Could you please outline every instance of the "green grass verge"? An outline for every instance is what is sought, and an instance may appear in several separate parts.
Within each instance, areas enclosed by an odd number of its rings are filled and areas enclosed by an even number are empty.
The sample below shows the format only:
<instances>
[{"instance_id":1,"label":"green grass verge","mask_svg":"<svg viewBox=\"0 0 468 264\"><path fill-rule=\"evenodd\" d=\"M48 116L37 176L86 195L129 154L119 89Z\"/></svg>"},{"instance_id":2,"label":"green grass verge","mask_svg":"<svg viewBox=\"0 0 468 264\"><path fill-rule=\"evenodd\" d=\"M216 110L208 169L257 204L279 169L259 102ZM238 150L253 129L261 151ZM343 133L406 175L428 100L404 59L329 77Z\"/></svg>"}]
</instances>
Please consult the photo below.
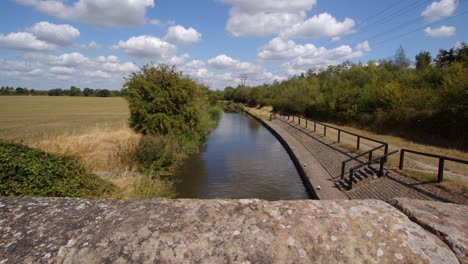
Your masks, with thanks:
<instances>
[{"instance_id":1,"label":"green grass verge","mask_svg":"<svg viewBox=\"0 0 468 264\"><path fill-rule=\"evenodd\" d=\"M40 150L17 144L4 141L0 141L0 196L36 196L59 197L75 197L88 198L109 197L116 187L109 182L98 177L87 170L78 162L71 157L46 153Z\"/></svg>"}]
</instances>

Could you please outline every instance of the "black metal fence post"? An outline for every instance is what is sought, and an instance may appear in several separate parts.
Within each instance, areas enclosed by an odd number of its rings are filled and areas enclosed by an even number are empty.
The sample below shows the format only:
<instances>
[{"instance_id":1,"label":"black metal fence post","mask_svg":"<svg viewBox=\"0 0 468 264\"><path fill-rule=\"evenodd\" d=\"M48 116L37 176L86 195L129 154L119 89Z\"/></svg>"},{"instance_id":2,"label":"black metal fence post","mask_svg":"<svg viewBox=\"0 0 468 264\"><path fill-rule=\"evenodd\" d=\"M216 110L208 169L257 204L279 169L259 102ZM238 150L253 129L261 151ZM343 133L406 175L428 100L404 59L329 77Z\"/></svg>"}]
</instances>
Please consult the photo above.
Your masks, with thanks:
<instances>
[{"instance_id":1,"label":"black metal fence post","mask_svg":"<svg viewBox=\"0 0 468 264\"><path fill-rule=\"evenodd\" d=\"M385 156L387 153L388 155L388 144L385 144L384 151ZM388 157L385 157L384 162L387 162Z\"/></svg>"},{"instance_id":2,"label":"black metal fence post","mask_svg":"<svg viewBox=\"0 0 468 264\"><path fill-rule=\"evenodd\" d=\"M305 123L306 121L305 125L306 129L308 126L308 121L309 120L305 119Z\"/></svg>"},{"instance_id":3,"label":"black metal fence post","mask_svg":"<svg viewBox=\"0 0 468 264\"><path fill-rule=\"evenodd\" d=\"M403 169L404 159L405 149L401 149L400 156L399 165L399 169L401 170Z\"/></svg>"},{"instance_id":4,"label":"black metal fence post","mask_svg":"<svg viewBox=\"0 0 468 264\"><path fill-rule=\"evenodd\" d=\"M357 137L357 150L361 149L360 148L360 138L362 137L358 136Z\"/></svg>"},{"instance_id":5,"label":"black metal fence post","mask_svg":"<svg viewBox=\"0 0 468 264\"><path fill-rule=\"evenodd\" d=\"M383 172L385 160L383 157L381 160L380 158L380 163L378 177L382 177L383 176Z\"/></svg>"},{"instance_id":6,"label":"black metal fence post","mask_svg":"<svg viewBox=\"0 0 468 264\"><path fill-rule=\"evenodd\" d=\"M369 151L369 161L372 160L373 154L372 150L370 153Z\"/></svg>"},{"instance_id":7,"label":"black metal fence post","mask_svg":"<svg viewBox=\"0 0 468 264\"><path fill-rule=\"evenodd\" d=\"M301 124L301 120L299 115L298 120L299 126Z\"/></svg>"},{"instance_id":8,"label":"black metal fence post","mask_svg":"<svg viewBox=\"0 0 468 264\"><path fill-rule=\"evenodd\" d=\"M338 138L337 142L340 143L341 139L341 130L338 130Z\"/></svg>"},{"instance_id":9,"label":"black metal fence post","mask_svg":"<svg viewBox=\"0 0 468 264\"><path fill-rule=\"evenodd\" d=\"M316 130L316 121L314 121L314 133Z\"/></svg>"},{"instance_id":10,"label":"black metal fence post","mask_svg":"<svg viewBox=\"0 0 468 264\"><path fill-rule=\"evenodd\" d=\"M324 137L326 137L326 125L324 125Z\"/></svg>"},{"instance_id":11,"label":"black metal fence post","mask_svg":"<svg viewBox=\"0 0 468 264\"><path fill-rule=\"evenodd\" d=\"M443 175L444 165L445 160L444 158L440 158L439 160L438 177L438 183L441 183L443 179Z\"/></svg>"},{"instance_id":12,"label":"black metal fence post","mask_svg":"<svg viewBox=\"0 0 468 264\"><path fill-rule=\"evenodd\" d=\"M351 190L352 189L354 174L354 170L351 170L350 173L348 186L348 190Z\"/></svg>"}]
</instances>

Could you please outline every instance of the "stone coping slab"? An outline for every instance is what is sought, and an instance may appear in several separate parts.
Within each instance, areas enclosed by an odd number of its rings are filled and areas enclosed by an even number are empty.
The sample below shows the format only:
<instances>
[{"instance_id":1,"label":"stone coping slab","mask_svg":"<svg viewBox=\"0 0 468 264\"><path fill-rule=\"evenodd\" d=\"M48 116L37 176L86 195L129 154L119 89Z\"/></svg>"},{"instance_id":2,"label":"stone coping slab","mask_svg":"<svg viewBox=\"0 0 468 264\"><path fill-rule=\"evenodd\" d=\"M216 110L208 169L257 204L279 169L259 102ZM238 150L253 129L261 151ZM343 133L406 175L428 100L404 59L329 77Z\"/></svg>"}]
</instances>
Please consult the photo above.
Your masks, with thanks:
<instances>
[{"instance_id":1,"label":"stone coping slab","mask_svg":"<svg viewBox=\"0 0 468 264\"><path fill-rule=\"evenodd\" d=\"M457 256L461 263L468 263L468 206L438 202L430 202L419 200L415 200L404 198L398 198L389 202L406 214L409 218L438 236L450 246Z\"/></svg>"},{"instance_id":2,"label":"stone coping slab","mask_svg":"<svg viewBox=\"0 0 468 264\"><path fill-rule=\"evenodd\" d=\"M456 256L448 246L436 236L413 222L404 214L387 203L378 200L282 201L271 202L260 200L168 200L164 199L123 201L56 198L1 198L0 203L0 263L458 263Z\"/></svg>"}]
</instances>

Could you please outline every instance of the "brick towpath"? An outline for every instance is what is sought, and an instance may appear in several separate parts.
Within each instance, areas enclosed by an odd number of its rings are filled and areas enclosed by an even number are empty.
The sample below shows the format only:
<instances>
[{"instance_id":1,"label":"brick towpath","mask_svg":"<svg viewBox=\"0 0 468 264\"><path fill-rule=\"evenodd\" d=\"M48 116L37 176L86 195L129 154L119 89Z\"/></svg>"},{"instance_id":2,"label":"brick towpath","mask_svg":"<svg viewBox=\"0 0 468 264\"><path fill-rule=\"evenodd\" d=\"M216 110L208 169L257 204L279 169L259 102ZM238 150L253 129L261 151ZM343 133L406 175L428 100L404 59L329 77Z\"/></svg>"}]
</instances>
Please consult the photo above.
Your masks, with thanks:
<instances>
[{"instance_id":1,"label":"brick towpath","mask_svg":"<svg viewBox=\"0 0 468 264\"><path fill-rule=\"evenodd\" d=\"M346 149L327 139L321 135L290 121L281 119L276 119L264 122L269 126L287 143L302 166L307 177L314 188L319 199L371 199L388 200L398 197L404 197L423 200L431 200L464 204L468 204L468 199L462 196L452 194L440 188L436 187L434 183L427 183L418 181L402 175L395 171L389 169L384 177L369 179L354 185L352 191L340 191L335 184L340 180L341 166L342 161L347 159L353 155L350 150ZM349 164L348 168L359 163L356 162ZM321 190L316 190L319 185Z\"/></svg>"}]
</instances>

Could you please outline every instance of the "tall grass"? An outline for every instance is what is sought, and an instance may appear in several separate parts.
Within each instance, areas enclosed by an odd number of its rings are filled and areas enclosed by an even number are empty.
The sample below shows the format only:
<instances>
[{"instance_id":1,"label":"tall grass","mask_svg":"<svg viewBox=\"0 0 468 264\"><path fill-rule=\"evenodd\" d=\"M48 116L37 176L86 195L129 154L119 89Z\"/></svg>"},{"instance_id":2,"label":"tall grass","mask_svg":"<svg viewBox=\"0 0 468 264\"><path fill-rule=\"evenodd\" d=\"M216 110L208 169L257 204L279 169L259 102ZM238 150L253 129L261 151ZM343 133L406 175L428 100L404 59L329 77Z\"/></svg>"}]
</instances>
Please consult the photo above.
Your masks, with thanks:
<instances>
[{"instance_id":1,"label":"tall grass","mask_svg":"<svg viewBox=\"0 0 468 264\"><path fill-rule=\"evenodd\" d=\"M145 178L136 163L133 155L139 144L142 136L131 129L128 125L129 112L127 102L122 98L53 97L0 97L0 138L34 147L50 153L72 156L89 170L114 184L118 187L110 197L117 198L137 198L174 197L172 183L158 179Z\"/></svg>"}]
</instances>

